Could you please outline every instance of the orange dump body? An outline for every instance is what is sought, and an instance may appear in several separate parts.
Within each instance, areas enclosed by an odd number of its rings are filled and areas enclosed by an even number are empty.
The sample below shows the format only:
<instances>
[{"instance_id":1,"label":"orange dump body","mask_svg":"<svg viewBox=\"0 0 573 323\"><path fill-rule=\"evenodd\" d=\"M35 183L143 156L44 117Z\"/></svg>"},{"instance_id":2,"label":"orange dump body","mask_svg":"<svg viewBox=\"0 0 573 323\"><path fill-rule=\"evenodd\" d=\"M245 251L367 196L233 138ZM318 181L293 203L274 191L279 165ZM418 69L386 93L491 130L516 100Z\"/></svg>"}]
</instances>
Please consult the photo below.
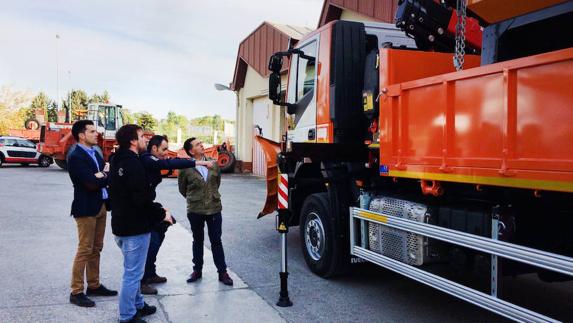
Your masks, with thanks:
<instances>
[{"instance_id":1,"label":"orange dump body","mask_svg":"<svg viewBox=\"0 0 573 323\"><path fill-rule=\"evenodd\" d=\"M568 192L573 192L573 48L472 68L458 72L439 74L431 68L452 62L452 54L445 54L385 49L381 50L380 66L382 95L380 99L380 176L400 177Z\"/></svg>"}]
</instances>

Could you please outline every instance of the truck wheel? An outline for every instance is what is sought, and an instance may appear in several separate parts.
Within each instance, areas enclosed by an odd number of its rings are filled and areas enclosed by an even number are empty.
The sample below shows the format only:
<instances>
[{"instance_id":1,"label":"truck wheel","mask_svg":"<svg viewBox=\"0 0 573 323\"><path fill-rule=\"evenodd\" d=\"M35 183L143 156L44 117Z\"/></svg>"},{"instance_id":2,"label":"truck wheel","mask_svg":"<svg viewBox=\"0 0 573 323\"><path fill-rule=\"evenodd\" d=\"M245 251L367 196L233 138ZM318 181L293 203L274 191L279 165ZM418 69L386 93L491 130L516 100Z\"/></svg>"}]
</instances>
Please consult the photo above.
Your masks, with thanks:
<instances>
[{"instance_id":1,"label":"truck wheel","mask_svg":"<svg viewBox=\"0 0 573 323\"><path fill-rule=\"evenodd\" d=\"M233 153L229 151L221 151L220 153L219 151L219 156L217 162L221 170L221 172L225 173L229 173L233 172L235 167L236 161L236 159Z\"/></svg>"},{"instance_id":2,"label":"truck wheel","mask_svg":"<svg viewBox=\"0 0 573 323\"><path fill-rule=\"evenodd\" d=\"M49 167L52 162L52 158L48 156L44 155L42 155L39 157L38 164L40 167Z\"/></svg>"},{"instance_id":3,"label":"truck wheel","mask_svg":"<svg viewBox=\"0 0 573 323\"><path fill-rule=\"evenodd\" d=\"M32 130L36 130L40 128L40 124L38 120L34 118L26 120L24 124L25 128L25 129Z\"/></svg>"},{"instance_id":4,"label":"truck wheel","mask_svg":"<svg viewBox=\"0 0 573 323\"><path fill-rule=\"evenodd\" d=\"M307 197L302 207L300 223L301 246L305 261L312 272L324 278L333 277L343 269L342 258L340 245L341 241L335 237L334 230L335 223L333 218L333 214L330 210L328 193L316 193Z\"/></svg>"},{"instance_id":5,"label":"truck wheel","mask_svg":"<svg viewBox=\"0 0 573 323\"><path fill-rule=\"evenodd\" d=\"M67 170L67 164L66 160L62 160L56 159L54 161L56 165L60 167L61 169L66 170Z\"/></svg>"}]
</instances>

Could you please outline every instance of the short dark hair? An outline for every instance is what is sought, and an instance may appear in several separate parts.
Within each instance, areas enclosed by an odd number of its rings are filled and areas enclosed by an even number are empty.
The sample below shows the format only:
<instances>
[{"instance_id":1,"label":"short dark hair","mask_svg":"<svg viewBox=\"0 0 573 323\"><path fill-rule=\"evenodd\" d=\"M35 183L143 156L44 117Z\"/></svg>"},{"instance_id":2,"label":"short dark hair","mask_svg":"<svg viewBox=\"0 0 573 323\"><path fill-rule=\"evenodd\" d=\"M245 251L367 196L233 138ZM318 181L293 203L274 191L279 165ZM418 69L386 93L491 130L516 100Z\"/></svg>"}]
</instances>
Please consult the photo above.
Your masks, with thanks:
<instances>
[{"instance_id":1,"label":"short dark hair","mask_svg":"<svg viewBox=\"0 0 573 323\"><path fill-rule=\"evenodd\" d=\"M149 152L151 152L153 146L159 147L162 143L164 141L168 142L168 140L166 136L160 135L155 135L149 140L147 148L148 153Z\"/></svg>"},{"instance_id":2,"label":"short dark hair","mask_svg":"<svg viewBox=\"0 0 573 323\"><path fill-rule=\"evenodd\" d=\"M72 135L74 139L78 142L79 142L79 135L80 133L84 133L86 130L86 126L89 125L94 125L93 121L89 120L79 120L74 123L72 127Z\"/></svg>"},{"instance_id":3,"label":"short dark hair","mask_svg":"<svg viewBox=\"0 0 573 323\"><path fill-rule=\"evenodd\" d=\"M138 125L134 124L126 124L117 131L115 136L120 148L123 149L129 149L131 145L131 140L138 140L138 136L137 132L144 129Z\"/></svg>"},{"instance_id":4,"label":"short dark hair","mask_svg":"<svg viewBox=\"0 0 573 323\"><path fill-rule=\"evenodd\" d=\"M198 138L194 137L191 137L185 141L183 146L186 153L191 157L194 157L189 153L189 149L190 151L192 147L192 141L196 140Z\"/></svg>"}]
</instances>

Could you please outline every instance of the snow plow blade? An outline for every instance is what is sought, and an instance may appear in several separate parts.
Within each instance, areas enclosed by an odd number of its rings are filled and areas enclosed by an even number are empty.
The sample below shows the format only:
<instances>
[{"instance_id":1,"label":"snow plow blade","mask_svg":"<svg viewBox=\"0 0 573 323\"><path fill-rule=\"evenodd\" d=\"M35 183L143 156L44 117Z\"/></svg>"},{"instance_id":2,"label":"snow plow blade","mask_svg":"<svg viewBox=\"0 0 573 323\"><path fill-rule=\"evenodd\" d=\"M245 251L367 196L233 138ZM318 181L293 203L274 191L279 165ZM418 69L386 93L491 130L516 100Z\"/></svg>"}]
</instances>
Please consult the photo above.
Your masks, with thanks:
<instances>
[{"instance_id":1,"label":"snow plow blade","mask_svg":"<svg viewBox=\"0 0 573 323\"><path fill-rule=\"evenodd\" d=\"M265 156L266 162L266 178L267 194L265 204L262 211L258 213L257 219L273 212L277 209L278 197L278 174L277 155L280 151L280 144L260 136L256 136L255 139L261 146Z\"/></svg>"}]
</instances>

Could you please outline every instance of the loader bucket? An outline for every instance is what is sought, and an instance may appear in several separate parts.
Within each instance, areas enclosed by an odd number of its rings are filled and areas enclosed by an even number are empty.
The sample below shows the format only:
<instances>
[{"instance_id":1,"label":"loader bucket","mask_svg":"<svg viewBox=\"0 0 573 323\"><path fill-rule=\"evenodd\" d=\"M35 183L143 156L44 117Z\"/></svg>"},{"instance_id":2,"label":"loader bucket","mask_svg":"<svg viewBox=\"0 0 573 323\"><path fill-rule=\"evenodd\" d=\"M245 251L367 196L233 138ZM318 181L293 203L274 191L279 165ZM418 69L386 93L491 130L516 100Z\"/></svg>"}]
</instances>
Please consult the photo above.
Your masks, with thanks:
<instances>
[{"instance_id":1,"label":"loader bucket","mask_svg":"<svg viewBox=\"0 0 573 323\"><path fill-rule=\"evenodd\" d=\"M260 136L256 136L255 139L260 145L264 153L266 161L266 178L267 194L265 204L262 211L259 213L257 218L260 218L275 211L277 209L278 197L278 174L279 174L277 162L277 155L280 151L280 144Z\"/></svg>"}]
</instances>

